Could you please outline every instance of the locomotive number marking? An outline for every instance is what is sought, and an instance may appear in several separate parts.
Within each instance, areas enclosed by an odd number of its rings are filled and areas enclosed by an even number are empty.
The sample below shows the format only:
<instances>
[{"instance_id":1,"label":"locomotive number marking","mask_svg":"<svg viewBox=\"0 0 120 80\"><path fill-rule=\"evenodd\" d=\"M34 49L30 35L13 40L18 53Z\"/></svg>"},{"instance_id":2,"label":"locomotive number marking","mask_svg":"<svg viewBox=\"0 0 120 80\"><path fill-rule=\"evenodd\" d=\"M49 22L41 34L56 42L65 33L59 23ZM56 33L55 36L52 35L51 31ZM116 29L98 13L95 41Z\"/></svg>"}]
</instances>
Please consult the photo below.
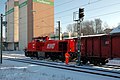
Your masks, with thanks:
<instances>
[{"instance_id":1,"label":"locomotive number marking","mask_svg":"<svg viewBox=\"0 0 120 80\"><path fill-rule=\"evenodd\" d=\"M47 45L47 49L54 49L55 45L55 43L51 44L49 44Z\"/></svg>"}]
</instances>

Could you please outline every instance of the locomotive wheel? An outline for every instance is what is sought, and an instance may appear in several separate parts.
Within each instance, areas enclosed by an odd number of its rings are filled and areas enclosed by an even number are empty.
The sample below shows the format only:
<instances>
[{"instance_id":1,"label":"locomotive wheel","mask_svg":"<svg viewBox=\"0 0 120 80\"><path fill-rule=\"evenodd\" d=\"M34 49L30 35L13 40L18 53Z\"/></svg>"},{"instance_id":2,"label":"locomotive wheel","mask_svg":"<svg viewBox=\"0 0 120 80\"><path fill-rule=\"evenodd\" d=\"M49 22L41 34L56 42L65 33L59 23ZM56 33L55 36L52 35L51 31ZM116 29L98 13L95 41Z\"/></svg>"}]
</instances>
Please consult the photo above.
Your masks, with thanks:
<instances>
[{"instance_id":1,"label":"locomotive wheel","mask_svg":"<svg viewBox=\"0 0 120 80\"><path fill-rule=\"evenodd\" d=\"M97 66L98 65L97 62L94 62L94 65Z\"/></svg>"},{"instance_id":2,"label":"locomotive wheel","mask_svg":"<svg viewBox=\"0 0 120 80\"><path fill-rule=\"evenodd\" d=\"M55 61L55 59L53 58L50 60Z\"/></svg>"},{"instance_id":3,"label":"locomotive wheel","mask_svg":"<svg viewBox=\"0 0 120 80\"><path fill-rule=\"evenodd\" d=\"M28 55L28 53L26 51L25 54L26 58Z\"/></svg>"},{"instance_id":4,"label":"locomotive wheel","mask_svg":"<svg viewBox=\"0 0 120 80\"><path fill-rule=\"evenodd\" d=\"M54 61L55 61L55 59L52 55L51 60Z\"/></svg>"},{"instance_id":5,"label":"locomotive wheel","mask_svg":"<svg viewBox=\"0 0 120 80\"><path fill-rule=\"evenodd\" d=\"M102 61L102 65L105 65L107 63L103 62Z\"/></svg>"},{"instance_id":6,"label":"locomotive wheel","mask_svg":"<svg viewBox=\"0 0 120 80\"><path fill-rule=\"evenodd\" d=\"M32 59L33 59L33 57L29 57Z\"/></svg>"},{"instance_id":7,"label":"locomotive wheel","mask_svg":"<svg viewBox=\"0 0 120 80\"><path fill-rule=\"evenodd\" d=\"M65 61L65 57L59 56L59 60L63 62Z\"/></svg>"},{"instance_id":8,"label":"locomotive wheel","mask_svg":"<svg viewBox=\"0 0 120 80\"><path fill-rule=\"evenodd\" d=\"M65 58L63 56L61 60L63 63L65 60Z\"/></svg>"}]
</instances>

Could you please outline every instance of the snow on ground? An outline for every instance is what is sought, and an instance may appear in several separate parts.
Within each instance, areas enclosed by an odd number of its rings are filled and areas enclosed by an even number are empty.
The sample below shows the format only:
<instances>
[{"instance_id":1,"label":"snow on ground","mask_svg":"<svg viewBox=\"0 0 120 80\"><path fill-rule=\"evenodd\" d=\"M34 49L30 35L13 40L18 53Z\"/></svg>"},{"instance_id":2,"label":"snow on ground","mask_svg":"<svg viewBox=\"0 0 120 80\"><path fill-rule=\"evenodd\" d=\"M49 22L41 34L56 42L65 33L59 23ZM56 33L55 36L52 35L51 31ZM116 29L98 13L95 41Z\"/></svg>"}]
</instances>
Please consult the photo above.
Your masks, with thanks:
<instances>
[{"instance_id":1,"label":"snow on ground","mask_svg":"<svg viewBox=\"0 0 120 80\"><path fill-rule=\"evenodd\" d=\"M26 57L24 51L3 51L2 53L4 58L16 58L23 59L28 58L30 57Z\"/></svg>"},{"instance_id":2,"label":"snow on ground","mask_svg":"<svg viewBox=\"0 0 120 80\"><path fill-rule=\"evenodd\" d=\"M3 55L4 53L7 54L24 54L24 51L3 51Z\"/></svg>"},{"instance_id":3,"label":"snow on ground","mask_svg":"<svg viewBox=\"0 0 120 80\"><path fill-rule=\"evenodd\" d=\"M3 51L4 58L5 57L10 57L11 54L11 58L12 58L17 57L15 58L20 57L25 58L25 56L24 51ZM109 64L108 62L107 65L116 65L120 66L120 58L118 59L109 60ZM75 64L73 63L71 62L71 64ZM12 57L12 56L13 56L14 57Z\"/></svg>"},{"instance_id":4,"label":"snow on ground","mask_svg":"<svg viewBox=\"0 0 120 80\"><path fill-rule=\"evenodd\" d=\"M91 74L83 73L76 72L72 71L65 70L53 68L42 66L35 65L24 63L11 61L5 60L3 60L3 64L1 65L0 66L0 80L110 80L108 79L113 80L119 80L114 78L101 76ZM5 55L2 55L11 58L9 57L14 56L17 58L17 57L21 57L25 58L24 53L23 51L3 51L3 54ZM10 54L11 56L9 56Z\"/></svg>"},{"instance_id":5,"label":"snow on ground","mask_svg":"<svg viewBox=\"0 0 120 80\"><path fill-rule=\"evenodd\" d=\"M108 62L107 65L116 65L120 66L120 59L112 59L114 60L109 60L109 64Z\"/></svg>"},{"instance_id":6,"label":"snow on ground","mask_svg":"<svg viewBox=\"0 0 120 80\"><path fill-rule=\"evenodd\" d=\"M109 77L94 75L92 74L82 73L71 71L60 69L53 68L42 66L35 65L24 63L11 61L5 60L3 60L3 64L1 65L0 66L0 80L120 80L118 79L117 79Z\"/></svg>"}]
</instances>

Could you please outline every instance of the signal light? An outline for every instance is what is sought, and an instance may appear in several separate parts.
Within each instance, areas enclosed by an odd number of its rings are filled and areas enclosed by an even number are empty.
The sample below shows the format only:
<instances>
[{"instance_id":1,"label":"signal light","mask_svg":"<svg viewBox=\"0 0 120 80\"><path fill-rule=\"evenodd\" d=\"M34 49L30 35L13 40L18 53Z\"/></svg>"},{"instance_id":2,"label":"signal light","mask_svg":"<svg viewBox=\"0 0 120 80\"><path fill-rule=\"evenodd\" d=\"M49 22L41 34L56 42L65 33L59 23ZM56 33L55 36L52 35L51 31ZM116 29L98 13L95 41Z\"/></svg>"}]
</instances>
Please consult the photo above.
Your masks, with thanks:
<instances>
[{"instance_id":1,"label":"signal light","mask_svg":"<svg viewBox=\"0 0 120 80\"><path fill-rule=\"evenodd\" d=\"M84 17L84 8L79 8L79 19Z\"/></svg>"}]
</instances>

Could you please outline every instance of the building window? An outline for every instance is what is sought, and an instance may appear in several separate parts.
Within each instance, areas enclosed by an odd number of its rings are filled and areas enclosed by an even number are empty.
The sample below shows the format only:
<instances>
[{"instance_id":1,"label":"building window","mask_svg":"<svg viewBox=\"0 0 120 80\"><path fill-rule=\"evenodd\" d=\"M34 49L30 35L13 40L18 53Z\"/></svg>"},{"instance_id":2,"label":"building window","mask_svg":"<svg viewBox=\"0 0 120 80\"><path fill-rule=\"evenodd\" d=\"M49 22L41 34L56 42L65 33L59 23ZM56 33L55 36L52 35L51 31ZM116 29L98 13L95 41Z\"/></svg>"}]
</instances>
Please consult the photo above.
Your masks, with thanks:
<instances>
[{"instance_id":1,"label":"building window","mask_svg":"<svg viewBox=\"0 0 120 80\"><path fill-rule=\"evenodd\" d=\"M14 6L18 6L19 5L19 1L15 1L14 4Z\"/></svg>"},{"instance_id":2,"label":"building window","mask_svg":"<svg viewBox=\"0 0 120 80\"><path fill-rule=\"evenodd\" d=\"M5 9L7 12L7 5L5 5Z\"/></svg>"}]
</instances>

